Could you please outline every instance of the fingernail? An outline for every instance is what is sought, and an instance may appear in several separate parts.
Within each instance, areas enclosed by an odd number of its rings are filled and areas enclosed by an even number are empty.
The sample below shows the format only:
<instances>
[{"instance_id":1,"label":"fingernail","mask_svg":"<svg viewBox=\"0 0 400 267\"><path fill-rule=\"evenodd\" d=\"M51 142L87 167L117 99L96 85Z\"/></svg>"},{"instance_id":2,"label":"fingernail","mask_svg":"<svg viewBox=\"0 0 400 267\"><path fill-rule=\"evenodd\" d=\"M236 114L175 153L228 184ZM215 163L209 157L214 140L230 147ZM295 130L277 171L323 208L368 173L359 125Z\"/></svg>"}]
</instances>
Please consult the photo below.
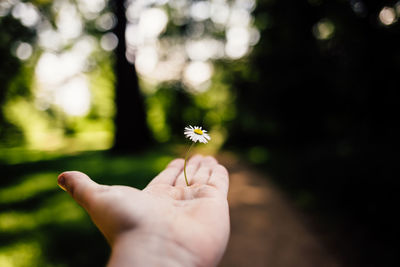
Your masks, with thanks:
<instances>
[{"instance_id":1,"label":"fingernail","mask_svg":"<svg viewBox=\"0 0 400 267\"><path fill-rule=\"evenodd\" d=\"M66 186L65 179L62 173L58 178L58 185L62 190L67 191Z\"/></svg>"}]
</instances>

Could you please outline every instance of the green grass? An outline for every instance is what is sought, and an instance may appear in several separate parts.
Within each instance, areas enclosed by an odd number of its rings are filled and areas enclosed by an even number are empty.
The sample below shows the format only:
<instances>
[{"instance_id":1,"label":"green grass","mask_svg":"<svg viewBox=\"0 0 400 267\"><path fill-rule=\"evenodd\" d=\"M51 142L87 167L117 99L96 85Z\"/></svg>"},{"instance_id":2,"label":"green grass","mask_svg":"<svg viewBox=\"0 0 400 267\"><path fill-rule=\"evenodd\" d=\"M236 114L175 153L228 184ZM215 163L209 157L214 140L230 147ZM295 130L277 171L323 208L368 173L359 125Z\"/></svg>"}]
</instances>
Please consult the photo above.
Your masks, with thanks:
<instances>
[{"instance_id":1,"label":"green grass","mask_svg":"<svg viewBox=\"0 0 400 267\"><path fill-rule=\"evenodd\" d=\"M170 153L163 151L158 151L135 156L129 155L113 155L107 152L87 152L71 156L43 153L20 152L10 155L3 153L0 157L0 267L47 266L105 266L109 253L108 245L82 208L73 201L68 194L61 190L57 185L57 175L66 170L78 170L86 173L97 182L105 184L119 184L142 188L173 158Z\"/></svg>"}]
</instances>

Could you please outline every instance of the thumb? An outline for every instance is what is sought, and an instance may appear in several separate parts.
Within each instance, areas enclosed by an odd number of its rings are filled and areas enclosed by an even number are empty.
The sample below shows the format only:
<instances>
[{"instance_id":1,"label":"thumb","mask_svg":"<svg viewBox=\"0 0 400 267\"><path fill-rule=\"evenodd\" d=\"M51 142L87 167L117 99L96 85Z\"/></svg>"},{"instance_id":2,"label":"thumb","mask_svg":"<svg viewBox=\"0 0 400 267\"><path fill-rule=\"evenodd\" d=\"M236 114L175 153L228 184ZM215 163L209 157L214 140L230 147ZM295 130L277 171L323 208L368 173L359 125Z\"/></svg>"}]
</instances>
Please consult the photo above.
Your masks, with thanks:
<instances>
[{"instance_id":1,"label":"thumb","mask_svg":"<svg viewBox=\"0 0 400 267\"><path fill-rule=\"evenodd\" d=\"M87 210L88 210L90 205L93 201L94 197L97 192L101 191L103 186L98 184L92 180L85 174L81 172L75 171L68 171L61 173L58 177L58 185L64 190L68 192L77 203Z\"/></svg>"}]
</instances>

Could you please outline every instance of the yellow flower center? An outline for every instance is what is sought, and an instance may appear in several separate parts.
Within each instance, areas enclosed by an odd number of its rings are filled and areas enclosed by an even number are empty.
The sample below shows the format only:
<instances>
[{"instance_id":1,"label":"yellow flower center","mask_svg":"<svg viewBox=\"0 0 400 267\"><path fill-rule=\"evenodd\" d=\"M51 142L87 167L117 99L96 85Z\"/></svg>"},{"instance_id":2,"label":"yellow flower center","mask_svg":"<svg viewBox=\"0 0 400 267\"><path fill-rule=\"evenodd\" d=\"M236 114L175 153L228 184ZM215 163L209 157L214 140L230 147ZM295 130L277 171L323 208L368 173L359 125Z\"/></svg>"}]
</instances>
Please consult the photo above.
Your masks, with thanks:
<instances>
[{"instance_id":1,"label":"yellow flower center","mask_svg":"<svg viewBox=\"0 0 400 267\"><path fill-rule=\"evenodd\" d=\"M203 135L203 131L199 129L194 129L194 133L195 133L199 135Z\"/></svg>"}]
</instances>

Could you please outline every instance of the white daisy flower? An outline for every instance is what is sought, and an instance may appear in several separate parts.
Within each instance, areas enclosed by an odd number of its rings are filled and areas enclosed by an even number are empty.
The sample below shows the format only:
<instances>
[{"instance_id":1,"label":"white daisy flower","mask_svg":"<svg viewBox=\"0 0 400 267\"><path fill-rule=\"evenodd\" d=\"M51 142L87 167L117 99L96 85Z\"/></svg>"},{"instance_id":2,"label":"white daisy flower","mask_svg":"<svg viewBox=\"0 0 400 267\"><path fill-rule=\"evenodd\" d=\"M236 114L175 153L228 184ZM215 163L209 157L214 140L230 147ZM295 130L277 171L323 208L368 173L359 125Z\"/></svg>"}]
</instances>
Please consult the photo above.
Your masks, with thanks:
<instances>
[{"instance_id":1,"label":"white daisy flower","mask_svg":"<svg viewBox=\"0 0 400 267\"><path fill-rule=\"evenodd\" d=\"M198 142L206 144L211 139L209 135L206 133L207 131L203 129L201 128L203 127L194 126L194 127L189 125L188 127L185 127L185 129L184 133L186 138L188 138L194 142Z\"/></svg>"}]
</instances>

